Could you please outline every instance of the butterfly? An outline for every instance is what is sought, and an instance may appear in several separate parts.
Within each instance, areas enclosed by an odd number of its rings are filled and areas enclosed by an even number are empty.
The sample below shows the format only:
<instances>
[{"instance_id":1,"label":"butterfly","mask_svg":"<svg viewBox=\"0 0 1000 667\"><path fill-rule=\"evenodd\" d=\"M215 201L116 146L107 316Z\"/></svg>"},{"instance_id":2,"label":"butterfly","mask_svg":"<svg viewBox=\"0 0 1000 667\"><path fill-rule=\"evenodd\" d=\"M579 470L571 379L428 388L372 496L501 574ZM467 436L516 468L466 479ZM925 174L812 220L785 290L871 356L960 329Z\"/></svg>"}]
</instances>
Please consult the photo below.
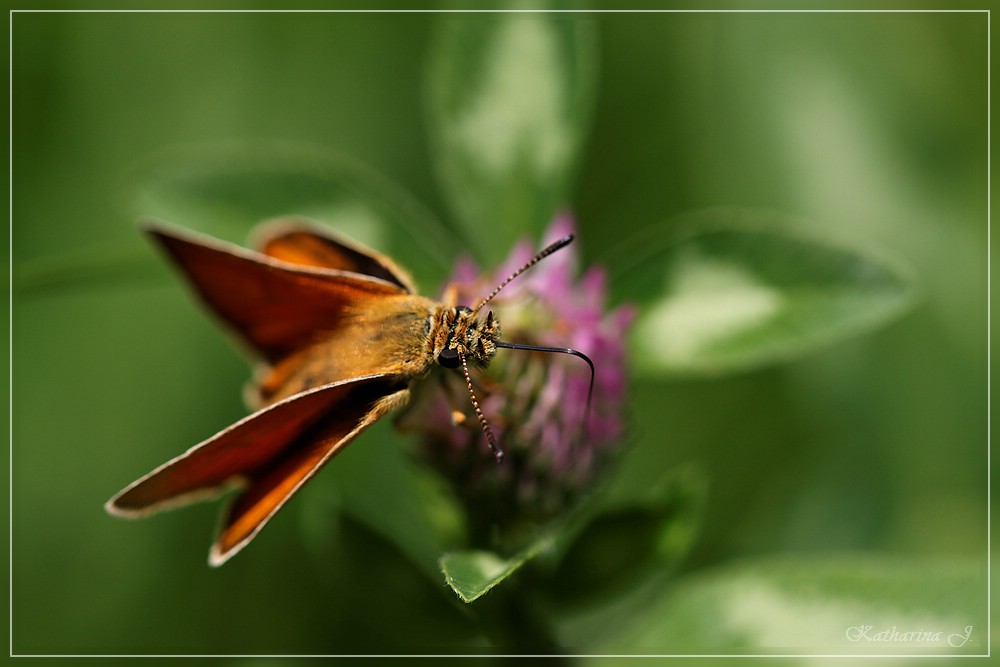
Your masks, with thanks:
<instances>
[{"instance_id":1,"label":"butterfly","mask_svg":"<svg viewBox=\"0 0 1000 667\"><path fill-rule=\"evenodd\" d=\"M485 307L505 285L546 257L573 242L572 235L551 243L472 306L453 304L455 290L446 290L444 302L417 295L410 276L390 259L305 220L288 218L263 224L254 234L256 251L156 222L142 223L142 228L182 272L200 299L260 362L247 400L256 411L133 482L107 502L106 509L112 515L135 518L214 497L234 486L241 489L226 509L208 558L211 565L219 566L241 550L307 481L369 426L409 402L412 386L438 372L461 372L486 439L498 463L504 455L476 398L469 366L485 368L501 347L573 354L590 364L592 389L594 365L583 353L571 349L526 345L501 341L499 321Z\"/></svg>"}]
</instances>

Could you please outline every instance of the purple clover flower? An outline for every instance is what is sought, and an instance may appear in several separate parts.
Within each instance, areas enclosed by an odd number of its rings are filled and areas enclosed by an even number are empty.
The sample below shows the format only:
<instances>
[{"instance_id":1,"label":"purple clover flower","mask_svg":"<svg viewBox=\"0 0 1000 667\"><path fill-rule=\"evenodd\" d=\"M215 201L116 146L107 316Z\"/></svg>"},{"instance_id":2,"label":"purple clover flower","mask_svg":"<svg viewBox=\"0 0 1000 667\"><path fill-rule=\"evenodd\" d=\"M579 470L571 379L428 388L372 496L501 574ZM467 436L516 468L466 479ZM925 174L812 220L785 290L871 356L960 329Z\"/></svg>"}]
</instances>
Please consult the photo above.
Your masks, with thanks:
<instances>
[{"instance_id":1,"label":"purple clover flower","mask_svg":"<svg viewBox=\"0 0 1000 667\"><path fill-rule=\"evenodd\" d=\"M486 372L474 372L473 378L479 402L506 456L502 465L495 462L472 409L464 379L459 373L446 373L442 383L427 382L399 424L421 435L419 455L449 481L466 512L474 543L506 541L528 523L540 523L562 514L596 481L624 436L623 412L626 390L624 338L635 313L630 305L607 310L605 271L592 266L577 280L577 245L572 245L547 258L508 285L490 304L500 323L503 341L573 348L591 357L596 370L589 416L586 403L591 371L584 361L569 355L501 349ZM470 258L458 261L449 284L462 304L471 306L535 254L535 244L522 240L495 273L482 275ZM545 234L545 244L572 233L575 226L570 215L557 216ZM457 425L452 412L456 406L465 410Z\"/></svg>"}]
</instances>

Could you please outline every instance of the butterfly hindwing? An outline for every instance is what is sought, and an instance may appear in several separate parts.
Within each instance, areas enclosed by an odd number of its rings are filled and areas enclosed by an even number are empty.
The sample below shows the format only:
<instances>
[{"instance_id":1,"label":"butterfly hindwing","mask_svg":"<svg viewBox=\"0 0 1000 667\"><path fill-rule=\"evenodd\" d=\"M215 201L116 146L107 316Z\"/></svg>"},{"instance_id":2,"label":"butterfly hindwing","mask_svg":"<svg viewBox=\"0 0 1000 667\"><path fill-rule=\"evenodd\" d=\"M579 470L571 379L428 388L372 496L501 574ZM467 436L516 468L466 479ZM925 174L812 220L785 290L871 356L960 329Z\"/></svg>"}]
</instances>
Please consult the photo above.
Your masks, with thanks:
<instances>
[{"instance_id":1,"label":"butterfly hindwing","mask_svg":"<svg viewBox=\"0 0 1000 667\"><path fill-rule=\"evenodd\" d=\"M336 235L335 233L305 219L289 217L266 222L254 232L254 245L264 254L294 264L353 272L392 282L411 294L415 291L410 275L386 256Z\"/></svg>"}]
</instances>

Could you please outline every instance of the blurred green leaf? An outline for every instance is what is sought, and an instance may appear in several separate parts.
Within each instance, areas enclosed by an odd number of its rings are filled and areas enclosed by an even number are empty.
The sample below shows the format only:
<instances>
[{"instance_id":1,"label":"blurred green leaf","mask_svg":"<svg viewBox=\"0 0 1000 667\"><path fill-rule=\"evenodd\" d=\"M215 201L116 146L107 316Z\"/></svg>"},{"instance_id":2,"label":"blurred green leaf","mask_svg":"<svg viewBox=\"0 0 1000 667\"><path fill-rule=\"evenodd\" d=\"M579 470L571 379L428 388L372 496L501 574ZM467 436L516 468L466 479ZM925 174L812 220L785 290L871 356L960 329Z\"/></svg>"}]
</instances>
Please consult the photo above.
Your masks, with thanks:
<instances>
[{"instance_id":1,"label":"blurred green leaf","mask_svg":"<svg viewBox=\"0 0 1000 667\"><path fill-rule=\"evenodd\" d=\"M573 603L605 593L627 581L634 580L653 567L661 572L675 565L692 545L700 525L707 487L703 474L696 467L686 466L668 472L662 480L640 498L618 503L611 507L592 501L567 518L549 525L526 547L511 558L505 558L493 552L477 550L455 552L443 555L438 563L448 583L465 602L472 602L511 575L530 560L546 554L558 566L550 590L559 604Z\"/></svg>"},{"instance_id":2,"label":"blurred green leaf","mask_svg":"<svg viewBox=\"0 0 1000 667\"><path fill-rule=\"evenodd\" d=\"M702 522L708 486L704 473L697 466L684 466L669 471L641 498L606 506L580 523L578 528L565 531L559 541L566 546L551 582L554 601L560 604L575 603L599 597L635 581L654 570L661 574L674 568L693 545Z\"/></svg>"},{"instance_id":3,"label":"blurred green leaf","mask_svg":"<svg viewBox=\"0 0 1000 667\"><path fill-rule=\"evenodd\" d=\"M618 637L603 640L593 651L696 653L750 653L917 654L984 653L987 645L985 565L964 560L924 561L859 555L809 558L797 555L738 564L691 577L647 607Z\"/></svg>"},{"instance_id":4,"label":"blurred green leaf","mask_svg":"<svg viewBox=\"0 0 1000 667\"><path fill-rule=\"evenodd\" d=\"M323 529L326 546L300 565L311 581L309 591L322 598L332 594L336 601L324 614L324 620L329 624L327 640L345 647L345 652L364 651L368 620L377 617L382 628L393 628L392 636L383 639L382 652L404 652L427 644L429 637L440 637L440 649L468 651L484 641L473 618L457 605L451 595L443 595L439 572L434 568L436 576L432 578L399 545L395 535L388 534L349 510L339 513L325 512ZM386 599L391 599L393 604L386 606Z\"/></svg>"},{"instance_id":5,"label":"blurred green leaf","mask_svg":"<svg viewBox=\"0 0 1000 667\"><path fill-rule=\"evenodd\" d=\"M439 560L439 564L446 581L465 603L469 603L475 601L495 586L512 575L527 562L544 551L550 550L553 546L553 539L547 534L542 536L511 558L505 558L493 552L482 550L457 551L443 555Z\"/></svg>"},{"instance_id":6,"label":"blurred green leaf","mask_svg":"<svg viewBox=\"0 0 1000 667\"><path fill-rule=\"evenodd\" d=\"M914 288L904 272L884 259L782 229L769 216L737 211L714 210L692 215L693 229L671 238L673 228L655 227L627 240L608 263L618 269L612 281L621 299L639 304L640 313L632 332L631 348L636 372L648 375L681 374L719 374L791 359L885 323L905 310L914 301Z\"/></svg>"},{"instance_id":7,"label":"blurred green leaf","mask_svg":"<svg viewBox=\"0 0 1000 667\"><path fill-rule=\"evenodd\" d=\"M444 227L399 188L377 174L348 159L304 148L281 145L265 145L249 147L198 148L171 152L136 170L131 205L135 216L159 218L241 243L251 228L262 221L285 215L303 216L323 223L340 233L394 259L429 290L445 278L461 245Z\"/></svg>"},{"instance_id":8,"label":"blurred green leaf","mask_svg":"<svg viewBox=\"0 0 1000 667\"><path fill-rule=\"evenodd\" d=\"M439 480L413 464L409 454L386 419L370 427L349 455L341 458L324 473L324 481L319 480L303 489L302 518L304 537L320 561L334 549L339 539L334 529L340 516L349 516L396 547L436 585L441 581L437 561L445 546L458 543L464 533L461 516L451 497L441 488Z\"/></svg>"},{"instance_id":9,"label":"blurred green leaf","mask_svg":"<svg viewBox=\"0 0 1000 667\"><path fill-rule=\"evenodd\" d=\"M538 236L560 205L566 204L567 192L594 103L596 72L596 36L593 22L556 14L505 14L467 19L450 17L442 24L429 59L427 86L428 126L438 175L451 210L465 230L481 259L498 262L521 235Z\"/></svg>"},{"instance_id":10,"label":"blurred green leaf","mask_svg":"<svg viewBox=\"0 0 1000 667\"><path fill-rule=\"evenodd\" d=\"M33 290L55 288L78 288L89 289L101 284L134 283L148 279L158 274L156 268L146 252L139 248L138 234L133 243L123 244L118 243L112 244L107 243L83 248L77 251L49 255L14 262L14 284L17 290Z\"/></svg>"}]
</instances>

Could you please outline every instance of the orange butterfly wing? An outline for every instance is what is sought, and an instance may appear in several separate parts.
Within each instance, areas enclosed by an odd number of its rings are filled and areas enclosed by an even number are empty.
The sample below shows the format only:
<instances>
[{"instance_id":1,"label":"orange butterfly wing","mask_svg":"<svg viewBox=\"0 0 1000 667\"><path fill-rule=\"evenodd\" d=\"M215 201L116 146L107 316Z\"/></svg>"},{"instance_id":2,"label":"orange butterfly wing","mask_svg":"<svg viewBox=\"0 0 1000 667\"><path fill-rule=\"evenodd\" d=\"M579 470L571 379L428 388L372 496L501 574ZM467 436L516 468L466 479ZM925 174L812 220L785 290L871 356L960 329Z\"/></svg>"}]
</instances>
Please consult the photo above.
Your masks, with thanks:
<instances>
[{"instance_id":1,"label":"orange butterfly wing","mask_svg":"<svg viewBox=\"0 0 1000 667\"><path fill-rule=\"evenodd\" d=\"M354 379L328 385L296 395L252 414L136 481L110 500L105 507L110 513L127 517L139 517L211 497L235 484L245 489L230 506L211 552L210 563L218 566L242 548L303 484L362 431L385 414L408 401L409 391L395 377L382 375Z\"/></svg>"},{"instance_id":2,"label":"orange butterfly wing","mask_svg":"<svg viewBox=\"0 0 1000 667\"><path fill-rule=\"evenodd\" d=\"M406 290L397 283L356 273L293 264L213 239L155 224L146 224L146 230L183 271L203 301L215 312L254 350L268 361L275 362L312 343L323 332L338 329L345 318L350 318L355 306L373 298L405 294Z\"/></svg>"},{"instance_id":3,"label":"orange butterfly wing","mask_svg":"<svg viewBox=\"0 0 1000 667\"><path fill-rule=\"evenodd\" d=\"M334 233L304 219L291 217L274 220L264 223L254 231L254 245L264 254L293 264L346 271L370 276L394 283L409 293L415 292L412 280L408 273L386 256L345 239L337 237Z\"/></svg>"},{"instance_id":4,"label":"orange butterfly wing","mask_svg":"<svg viewBox=\"0 0 1000 667\"><path fill-rule=\"evenodd\" d=\"M211 564L220 565L247 544L300 487L365 428L409 399L408 382L424 370L427 361L412 355L415 343L421 340L430 302L413 294L409 278L388 259L337 240L316 229L285 220L261 241L264 254L158 224L147 224L145 229L183 271L202 300L270 365L257 396L272 404L250 415L134 482L107 503L109 513L136 518L216 495L232 484L244 488L229 506L210 555Z\"/></svg>"}]
</instances>

